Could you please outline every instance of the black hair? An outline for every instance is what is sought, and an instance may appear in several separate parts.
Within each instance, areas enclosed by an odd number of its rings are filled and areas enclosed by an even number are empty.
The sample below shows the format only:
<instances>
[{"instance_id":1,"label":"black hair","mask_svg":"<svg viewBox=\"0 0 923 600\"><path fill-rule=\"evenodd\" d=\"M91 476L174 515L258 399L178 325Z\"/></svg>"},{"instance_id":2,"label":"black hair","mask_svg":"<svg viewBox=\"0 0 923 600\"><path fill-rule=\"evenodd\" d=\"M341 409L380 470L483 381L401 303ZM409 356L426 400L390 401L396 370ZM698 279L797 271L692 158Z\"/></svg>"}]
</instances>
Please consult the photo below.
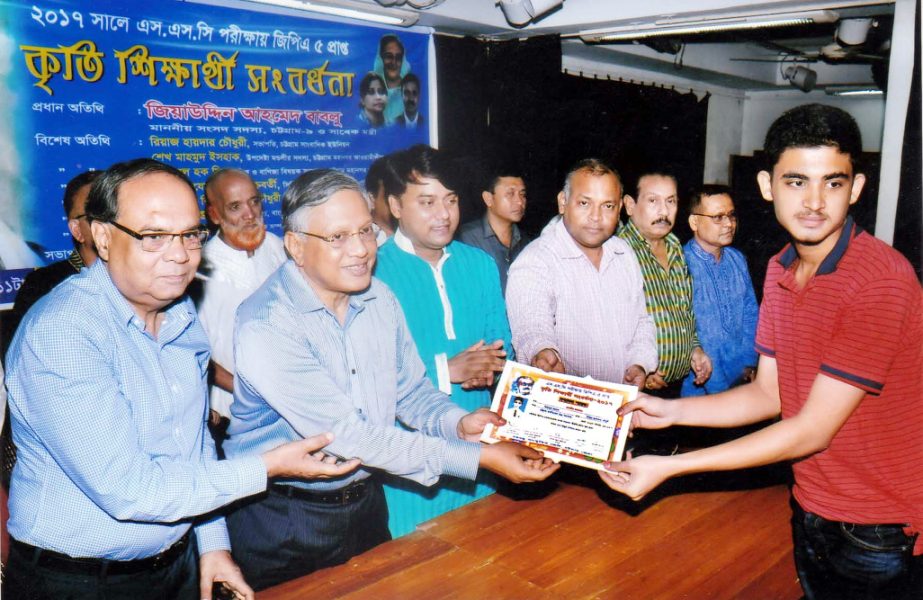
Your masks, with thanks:
<instances>
[{"instance_id":1,"label":"black hair","mask_svg":"<svg viewBox=\"0 0 923 600\"><path fill-rule=\"evenodd\" d=\"M383 78L375 72L367 72L360 81L359 89L360 103L361 106L361 98L365 96L369 92L370 86L372 81L376 80L381 83L384 93L387 93L387 86Z\"/></svg>"},{"instance_id":2,"label":"black hair","mask_svg":"<svg viewBox=\"0 0 923 600\"><path fill-rule=\"evenodd\" d=\"M110 222L115 219L118 213L118 197L121 186L128 181L146 175L156 173L164 173L175 177L187 185L195 198L197 196L194 186L187 176L181 171L172 166L150 158L140 158L113 164L94 181L90 190L86 207L86 213L89 221Z\"/></svg>"},{"instance_id":3,"label":"black hair","mask_svg":"<svg viewBox=\"0 0 923 600\"><path fill-rule=\"evenodd\" d=\"M416 83L419 89L421 85L419 78L413 73L409 73L403 77L401 81L401 88L403 89L404 85L408 83Z\"/></svg>"},{"instance_id":4,"label":"black hair","mask_svg":"<svg viewBox=\"0 0 923 600\"><path fill-rule=\"evenodd\" d=\"M400 46L402 53L405 53L405 48L403 44L397 35L391 34L387 34L380 37L379 48L379 57L381 57L387 44L391 42L395 42Z\"/></svg>"},{"instance_id":5,"label":"black hair","mask_svg":"<svg viewBox=\"0 0 923 600\"><path fill-rule=\"evenodd\" d=\"M705 197L725 194L732 197L732 191L729 186L720 184L706 184L694 190L690 195L689 208L690 213L697 211L701 206L702 202Z\"/></svg>"},{"instance_id":6,"label":"black hair","mask_svg":"<svg viewBox=\"0 0 923 600\"><path fill-rule=\"evenodd\" d=\"M764 146L767 163L767 170L771 172L784 152L791 148L809 148L827 146L835 147L840 152L849 156L853 169L857 171L857 162L861 155L862 149L861 133L855 120L844 110L831 106L814 103L803 105L788 110L772 123L766 135Z\"/></svg>"},{"instance_id":7,"label":"black hair","mask_svg":"<svg viewBox=\"0 0 923 600\"><path fill-rule=\"evenodd\" d=\"M423 177L436 179L449 190L458 191L460 188L454 163L445 152L439 151L425 144L418 144L392 155L390 160L393 176L385 180L385 190L388 195L399 197L406 191L408 184L419 183Z\"/></svg>"},{"instance_id":8,"label":"black hair","mask_svg":"<svg viewBox=\"0 0 923 600\"><path fill-rule=\"evenodd\" d=\"M63 200L63 206L65 215L70 219L70 213L73 207L75 197L78 191L86 185L90 185L101 175L102 171L85 171L72 178L66 185Z\"/></svg>"}]
</instances>

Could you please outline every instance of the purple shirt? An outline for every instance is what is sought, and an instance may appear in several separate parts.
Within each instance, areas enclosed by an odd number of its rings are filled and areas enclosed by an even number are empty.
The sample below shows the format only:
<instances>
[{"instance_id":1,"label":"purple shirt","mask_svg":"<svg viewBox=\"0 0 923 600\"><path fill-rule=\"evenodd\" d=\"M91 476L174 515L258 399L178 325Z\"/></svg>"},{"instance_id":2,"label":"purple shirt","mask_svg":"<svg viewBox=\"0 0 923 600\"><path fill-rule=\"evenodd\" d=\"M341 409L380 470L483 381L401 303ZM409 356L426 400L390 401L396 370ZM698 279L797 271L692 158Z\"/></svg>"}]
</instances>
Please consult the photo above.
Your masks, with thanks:
<instances>
[{"instance_id":1,"label":"purple shirt","mask_svg":"<svg viewBox=\"0 0 923 600\"><path fill-rule=\"evenodd\" d=\"M598 270L581 250L565 228L562 220L545 229L541 236L525 248L510 268L506 297L514 348L520 361L527 363L542 349L553 348L561 355L568 373L621 384L626 367L637 364L650 373L657 368L656 334L654 324L647 312L640 268L633 251L623 240L613 236L603 244L603 253Z\"/></svg>"}]
</instances>

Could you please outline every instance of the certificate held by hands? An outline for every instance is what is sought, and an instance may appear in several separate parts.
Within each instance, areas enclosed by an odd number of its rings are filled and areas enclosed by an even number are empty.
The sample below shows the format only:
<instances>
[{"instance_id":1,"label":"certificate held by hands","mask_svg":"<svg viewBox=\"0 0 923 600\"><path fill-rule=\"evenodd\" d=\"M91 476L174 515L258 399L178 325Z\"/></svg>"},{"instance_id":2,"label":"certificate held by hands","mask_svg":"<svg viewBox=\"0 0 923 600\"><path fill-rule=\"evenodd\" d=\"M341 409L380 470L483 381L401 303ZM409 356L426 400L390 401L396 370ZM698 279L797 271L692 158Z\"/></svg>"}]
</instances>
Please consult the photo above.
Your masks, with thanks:
<instances>
[{"instance_id":1,"label":"certificate held by hands","mask_svg":"<svg viewBox=\"0 0 923 600\"><path fill-rule=\"evenodd\" d=\"M628 436L631 414L621 418L617 413L618 408L636 398L638 387L548 372L523 364L507 361L493 398L491 409L506 420L507 424L499 427L487 425L480 440L487 443L510 441L521 443L539 450L556 462L563 461L598 470L603 469L602 462L621 460Z\"/></svg>"}]
</instances>

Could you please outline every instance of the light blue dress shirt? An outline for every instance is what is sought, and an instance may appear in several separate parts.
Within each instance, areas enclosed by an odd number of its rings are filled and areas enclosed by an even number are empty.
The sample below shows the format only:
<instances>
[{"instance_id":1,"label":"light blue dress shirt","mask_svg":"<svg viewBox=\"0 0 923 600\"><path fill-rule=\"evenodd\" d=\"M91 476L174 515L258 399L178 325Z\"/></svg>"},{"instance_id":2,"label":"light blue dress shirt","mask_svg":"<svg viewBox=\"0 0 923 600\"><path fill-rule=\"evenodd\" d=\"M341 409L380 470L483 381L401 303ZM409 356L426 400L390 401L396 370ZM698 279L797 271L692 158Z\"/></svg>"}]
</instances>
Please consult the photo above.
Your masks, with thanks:
<instances>
[{"instance_id":1,"label":"light blue dress shirt","mask_svg":"<svg viewBox=\"0 0 923 600\"><path fill-rule=\"evenodd\" d=\"M370 475L369 468L378 469L430 486L443 474L474 480L480 457L480 445L457 438L457 424L466 413L430 384L397 300L387 286L373 278L369 290L351 296L344 324L322 303L293 261L289 260L238 308L235 330L235 388L231 422L224 448L229 457L247 454L328 431L336 436L324 451L343 458L359 458L364 466L343 478L286 482L317 491L337 489ZM412 431L394 426L396 418Z\"/></svg>"},{"instance_id":2,"label":"light blue dress shirt","mask_svg":"<svg viewBox=\"0 0 923 600\"><path fill-rule=\"evenodd\" d=\"M694 373L690 373L683 382L682 395L686 396L718 393L740 383L745 367L756 366L758 358L754 345L759 310L745 257L741 252L731 247L724 247L720 261L700 246L693 237L684 246L687 263L693 282L693 304L699 342L712 361L713 367L712 375L704 385L700 386L694 384Z\"/></svg>"},{"instance_id":3,"label":"light blue dress shirt","mask_svg":"<svg viewBox=\"0 0 923 600\"><path fill-rule=\"evenodd\" d=\"M214 517L196 522L195 517L266 488L266 468L259 456L219 462L214 459L214 444L206 428L208 343L190 300L184 298L167 309L157 339L144 331L144 324L114 285L102 260L56 287L26 314L7 355L7 379L13 436L19 454L11 481L9 533L22 542L74 556L127 560L157 555L181 538L195 523L200 553L230 548L224 521Z\"/></svg>"}]
</instances>

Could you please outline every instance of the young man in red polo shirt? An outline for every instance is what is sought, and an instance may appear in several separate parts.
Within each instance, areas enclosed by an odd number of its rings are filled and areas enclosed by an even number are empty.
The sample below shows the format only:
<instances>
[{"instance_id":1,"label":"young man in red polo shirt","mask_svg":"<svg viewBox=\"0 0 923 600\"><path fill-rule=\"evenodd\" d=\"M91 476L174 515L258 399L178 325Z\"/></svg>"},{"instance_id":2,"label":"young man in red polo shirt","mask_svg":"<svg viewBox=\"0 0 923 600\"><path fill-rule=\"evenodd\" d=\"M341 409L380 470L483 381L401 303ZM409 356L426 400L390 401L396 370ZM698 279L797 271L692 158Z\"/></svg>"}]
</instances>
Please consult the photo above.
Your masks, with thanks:
<instances>
[{"instance_id":1,"label":"young man in red polo shirt","mask_svg":"<svg viewBox=\"0 0 923 600\"><path fill-rule=\"evenodd\" d=\"M791 109L773 123L764 142L770 168L757 174L762 197L773 203L777 219L791 236L791 243L769 262L756 341L760 359L755 382L716 395L667 401L643 395L621 412L634 412L633 426L657 429L673 425L733 427L781 415L782 419L750 435L713 447L674 456L643 456L610 465L601 477L611 488L638 500L667 478L696 472L737 469L786 460L794 460L793 515L792 521L796 567L807 598L923 598L923 473L923 293L912 267L902 255L858 227L847 212L859 198L866 177L854 169L862 147L858 126L848 114L836 108L814 104Z\"/></svg>"}]
</instances>

